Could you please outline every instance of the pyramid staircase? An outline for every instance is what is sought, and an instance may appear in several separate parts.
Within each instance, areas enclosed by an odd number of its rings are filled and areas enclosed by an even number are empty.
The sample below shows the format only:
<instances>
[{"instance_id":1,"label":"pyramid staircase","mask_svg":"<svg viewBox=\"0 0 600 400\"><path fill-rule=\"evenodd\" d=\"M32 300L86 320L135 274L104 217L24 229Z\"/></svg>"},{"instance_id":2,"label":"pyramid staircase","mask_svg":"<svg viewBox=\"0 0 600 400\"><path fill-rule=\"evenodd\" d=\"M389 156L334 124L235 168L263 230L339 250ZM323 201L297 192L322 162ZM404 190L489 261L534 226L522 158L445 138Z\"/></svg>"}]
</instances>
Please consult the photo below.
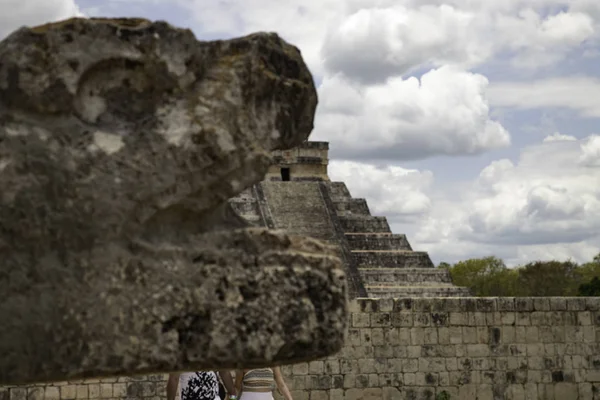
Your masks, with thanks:
<instances>
[{"instance_id":1,"label":"pyramid staircase","mask_svg":"<svg viewBox=\"0 0 600 400\"><path fill-rule=\"evenodd\" d=\"M329 143L308 141L293 149L273 152L273 162L264 180L230 200L234 209L253 225L285 230L293 234L305 235L326 241L337 247L339 256L345 266L349 297L439 297L470 296L469 289L453 285L448 271L435 268L427 252L413 251L405 235L392 233L385 217L372 216L365 199L353 198L343 182L331 182L328 175Z\"/></svg>"},{"instance_id":2,"label":"pyramid staircase","mask_svg":"<svg viewBox=\"0 0 600 400\"><path fill-rule=\"evenodd\" d=\"M413 251L405 235L392 233L385 217L371 216L366 200L352 198L344 182L313 181L293 182L263 182L245 191L230 201L234 209L252 224L287 230L292 233L308 235L340 245L340 255L346 264L349 277L360 283L348 283L365 288L350 290L358 296L365 294L369 297L442 297L469 296L469 289L453 286L448 271L435 268L427 252ZM351 276L355 271L357 276Z\"/></svg>"},{"instance_id":3,"label":"pyramid staircase","mask_svg":"<svg viewBox=\"0 0 600 400\"><path fill-rule=\"evenodd\" d=\"M369 297L445 297L468 296L471 292L466 288L458 287L453 285L448 271L435 268L427 252L413 251L405 235L392 233L385 217L371 216L366 200L352 198L344 182L328 182L327 185L339 219L343 227L346 239Z\"/></svg>"}]
</instances>

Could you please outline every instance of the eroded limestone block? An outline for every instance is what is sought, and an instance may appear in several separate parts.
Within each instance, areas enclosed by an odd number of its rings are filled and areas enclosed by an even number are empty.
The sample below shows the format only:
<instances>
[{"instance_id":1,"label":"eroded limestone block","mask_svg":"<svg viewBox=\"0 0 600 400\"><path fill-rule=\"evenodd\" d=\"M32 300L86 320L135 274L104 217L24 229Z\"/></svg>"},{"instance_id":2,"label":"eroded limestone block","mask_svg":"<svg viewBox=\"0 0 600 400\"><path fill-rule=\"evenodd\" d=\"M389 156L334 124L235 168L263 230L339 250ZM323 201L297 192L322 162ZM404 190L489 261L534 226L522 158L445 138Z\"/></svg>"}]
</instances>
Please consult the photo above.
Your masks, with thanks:
<instances>
[{"instance_id":1,"label":"eroded limestone block","mask_svg":"<svg viewBox=\"0 0 600 400\"><path fill-rule=\"evenodd\" d=\"M0 384L8 384L154 372L267 365L326 356L341 348L346 320L345 288L341 264L330 248L314 240L244 227L245 223L226 202L242 190L264 178L271 150L290 148L304 141L311 131L317 99L312 78L297 49L273 34L262 33L228 41L198 42L190 31L143 20L74 19L29 29L19 29L0 43L0 343Z\"/></svg>"},{"instance_id":2,"label":"eroded limestone block","mask_svg":"<svg viewBox=\"0 0 600 400\"><path fill-rule=\"evenodd\" d=\"M273 34L256 34L228 41L198 42L190 31L173 28L165 23L134 20L73 19L35 28L18 30L0 43L0 164L3 204L9 205L31 224L48 225L46 218L75 225L61 236L67 247L89 244L91 240L112 240L113 236L149 234L161 237L162 232L145 230L144 224L154 224L156 228L177 226L178 235L194 234L198 226L181 228L191 215L202 217L229 198L262 179L270 162L269 152L274 149L294 147L304 141L312 130L317 98L312 78L297 49ZM30 242L46 228L33 229L24 226ZM13 216L8 226L19 231L20 217ZM75 221L86 221L86 225L77 227Z\"/></svg>"},{"instance_id":3,"label":"eroded limestone block","mask_svg":"<svg viewBox=\"0 0 600 400\"><path fill-rule=\"evenodd\" d=\"M341 348L346 324L345 281L343 270L332 249L313 239L288 236L284 233L256 228L204 234L190 239L189 243L178 245L159 245L140 242L127 249L112 245L96 248L79 268L67 268L59 259L48 260L47 265L54 264L55 273L22 294L14 293L3 299L0 310L4 322L0 327L0 374L2 383L66 380L95 376L127 375L166 371L260 366L292 360L304 360L333 353Z\"/></svg>"}]
</instances>

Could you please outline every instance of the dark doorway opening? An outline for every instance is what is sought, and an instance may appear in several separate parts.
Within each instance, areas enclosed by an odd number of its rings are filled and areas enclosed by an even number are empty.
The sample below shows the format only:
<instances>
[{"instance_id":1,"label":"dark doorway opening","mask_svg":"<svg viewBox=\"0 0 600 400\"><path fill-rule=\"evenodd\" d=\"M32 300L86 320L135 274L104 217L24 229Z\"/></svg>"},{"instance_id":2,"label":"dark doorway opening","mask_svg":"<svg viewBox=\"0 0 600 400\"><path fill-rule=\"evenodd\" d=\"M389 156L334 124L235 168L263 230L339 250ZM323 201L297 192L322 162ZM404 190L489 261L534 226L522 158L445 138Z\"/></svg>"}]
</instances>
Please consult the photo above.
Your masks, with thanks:
<instances>
[{"instance_id":1,"label":"dark doorway opening","mask_svg":"<svg viewBox=\"0 0 600 400\"><path fill-rule=\"evenodd\" d=\"M281 168L281 177L282 181L290 181L290 168Z\"/></svg>"}]
</instances>

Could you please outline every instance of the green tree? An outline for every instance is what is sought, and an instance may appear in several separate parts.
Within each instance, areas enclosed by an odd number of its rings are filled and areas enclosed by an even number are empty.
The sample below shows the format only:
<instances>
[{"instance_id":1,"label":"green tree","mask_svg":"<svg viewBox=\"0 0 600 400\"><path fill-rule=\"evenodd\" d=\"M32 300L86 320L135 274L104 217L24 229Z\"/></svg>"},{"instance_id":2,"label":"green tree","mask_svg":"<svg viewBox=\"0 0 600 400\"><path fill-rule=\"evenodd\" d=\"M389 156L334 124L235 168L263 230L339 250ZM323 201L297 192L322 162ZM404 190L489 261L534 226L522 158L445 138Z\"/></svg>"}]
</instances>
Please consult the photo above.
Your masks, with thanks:
<instances>
[{"instance_id":1,"label":"green tree","mask_svg":"<svg viewBox=\"0 0 600 400\"><path fill-rule=\"evenodd\" d=\"M596 276L592 278L591 282L584 283L579 286L578 293L579 296L600 296L600 278Z\"/></svg>"},{"instance_id":2,"label":"green tree","mask_svg":"<svg viewBox=\"0 0 600 400\"><path fill-rule=\"evenodd\" d=\"M508 269L502 260L493 256L482 258L470 259L456 263L449 270L453 281L455 285L468 287L475 296L512 296L516 295L517 286L516 284L518 276L515 271Z\"/></svg>"},{"instance_id":3,"label":"green tree","mask_svg":"<svg viewBox=\"0 0 600 400\"><path fill-rule=\"evenodd\" d=\"M600 296L600 252L590 262L580 265L570 261L537 261L515 268L507 268L502 260L494 256L464 260L452 265L442 261L437 268L447 269L456 285L468 287L475 296Z\"/></svg>"},{"instance_id":4,"label":"green tree","mask_svg":"<svg viewBox=\"0 0 600 400\"><path fill-rule=\"evenodd\" d=\"M489 293L488 296L521 296L523 295L518 283L519 275L519 270L516 268L506 268L499 271L490 276L490 281L488 285L489 289Z\"/></svg>"},{"instance_id":5,"label":"green tree","mask_svg":"<svg viewBox=\"0 0 600 400\"><path fill-rule=\"evenodd\" d=\"M560 261L535 261L525 265L519 269L518 284L521 290L522 295L529 296L572 296L576 295L581 279L579 268L577 264L571 261L562 262Z\"/></svg>"},{"instance_id":6,"label":"green tree","mask_svg":"<svg viewBox=\"0 0 600 400\"><path fill-rule=\"evenodd\" d=\"M592 261L581 265L577 272L580 278L579 280L581 283L578 289L578 295L583 296L600 296L600 289L598 289L600 278L600 253L594 257Z\"/></svg>"},{"instance_id":7,"label":"green tree","mask_svg":"<svg viewBox=\"0 0 600 400\"><path fill-rule=\"evenodd\" d=\"M595 256L591 262L586 263L582 264L578 270L578 272L584 282L589 282L595 277L600 277L600 253Z\"/></svg>"}]
</instances>

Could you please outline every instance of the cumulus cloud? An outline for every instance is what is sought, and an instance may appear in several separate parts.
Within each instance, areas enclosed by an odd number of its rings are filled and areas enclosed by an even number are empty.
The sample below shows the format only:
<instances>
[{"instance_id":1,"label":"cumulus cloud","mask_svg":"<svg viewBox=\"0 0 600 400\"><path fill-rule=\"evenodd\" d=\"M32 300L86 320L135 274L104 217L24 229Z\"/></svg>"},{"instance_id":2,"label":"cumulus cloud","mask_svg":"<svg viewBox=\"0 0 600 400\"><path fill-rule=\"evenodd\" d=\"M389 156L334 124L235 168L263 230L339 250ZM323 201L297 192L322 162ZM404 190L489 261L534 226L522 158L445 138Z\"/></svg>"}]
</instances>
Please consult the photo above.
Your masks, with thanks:
<instances>
[{"instance_id":1,"label":"cumulus cloud","mask_svg":"<svg viewBox=\"0 0 600 400\"><path fill-rule=\"evenodd\" d=\"M516 53L512 61L516 67L536 68L554 63L564 58L569 51L578 47L587 40L593 37L597 31L593 18L587 14L579 12L568 12L562 11L554 15L549 15L544 18L539 12L533 9L523 9L516 15L503 15L498 17L496 21L496 29L501 36L501 41L496 44L500 51L506 49Z\"/></svg>"},{"instance_id":2,"label":"cumulus cloud","mask_svg":"<svg viewBox=\"0 0 600 400\"><path fill-rule=\"evenodd\" d=\"M382 215L402 220L410 220L428 212L431 206L431 200L426 193L433 181L433 174L429 171L421 171L393 166L377 167L373 165L347 161L329 161L329 175L333 181L344 181L355 198L368 198L371 213L375 215Z\"/></svg>"},{"instance_id":3,"label":"cumulus cloud","mask_svg":"<svg viewBox=\"0 0 600 400\"><path fill-rule=\"evenodd\" d=\"M505 147L510 144L510 135L502 125L490 118L488 105L483 94L488 83L486 77L449 67L442 67L424 74L420 80L414 77L404 79L397 77L388 79L385 83L368 86L356 85L339 75L324 79L320 91L320 104L317 115L314 138L327 139L336 143L333 154L340 154L349 159L377 159L399 160L418 159L438 154L453 155L476 154L487 150Z\"/></svg>"},{"instance_id":4,"label":"cumulus cloud","mask_svg":"<svg viewBox=\"0 0 600 400\"><path fill-rule=\"evenodd\" d=\"M521 109L554 108L564 108L574 110L584 117L600 117L600 98L589 94L600 92L600 80L594 77L575 76L577 77L562 77L524 82L492 82L486 92L491 106Z\"/></svg>"},{"instance_id":5,"label":"cumulus cloud","mask_svg":"<svg viewBox=\"0 0 600 400\"><path fill-rule=\"evenodd\" d=\"M490 60L495 54L507 54L516 68L538 68L562 60L569 52L596 36L598 29L598 21L584 11L561 10L547 15L543 14L554 3L568 3L547 1L536 4L517 2L508 2L509 8L498 8L491 4L483 4L462 0L453 1L395 2L384 5L379 2L360 2L363 6L341 20L337 26L330 28L322 49L325 66L333 73L341 72L351 79L366 83L381 82L392 76L401 76L416 69L430 66L455 65L469 68Z\"/></svg>"},{"instance_id":6,"label":"cumulus cloud","mask_svg":"<svg viewBox=\"0 0 600 400\"><path fill-rule=\"evenodd\" d=\"M478 63L490 55L480 36L476 36L476 15L472 12L465 12L448 5L435 6L428 5L413 9L400 5L387 8L378 8L362 9L349 16L326 36L322 50L323 58L328 69L334 73L341 72L351 79L365 83L380 83L393 76L402 76L423 65L439 66L448 64L461 65L470 65Z\"/></svg>"},{"instance_id":7,"label":"cumulus cloud","mask_svg":"<svg viewBox=\"0 0 600 400\"><path fill-rule=\"evenodd\" d=\"M82 16L80 11L74 0L30 0L26 1L20 0L0 0L0 40L13 31L23 26L33 26L75 16Z\"/></svg>"},{"instance_id":8,"label":"cumulus cloud","mask_svg":"<svg viewBox=\"0 0 600 400\"><path fill-rule=\"evenodd\" d=\"M578 259L592 251L587 241L600 235L600 165L593 163L582 164L582 160L597 160L600 155L600 136L592 136L581 140L554 140L524 149L517 163L507 160L495 161L482 170L477 180L471 184L471 188L455 201L447 204L436 214L432 214L417 236L417 240L431 244L432 251L440 243L452 238L460 243L480 243L491 245L517 246L521 255L532 254L540 249L560 245L564 254ZM572 249L580 248L579 252L564 253L570 244L576 244Z\"/></svg>"},{"instance_id":9,"label":"cumulus cloud","mask_svg":"<svg viewBox=\"0 0 600 400\"><path fill-rule=\"evenodd\" d=\"M577 139L576 137L569 135L562 134L558 132L556 132L551 135L546 136L543 140L544 143L548 142L559 141L576 141Z\"/></svg>"},{"instance_id":10,"label":"cumulus cloud","mask_svg":"<svg viewBox=\"0 0 600 400\"><path fill-rule=\"evenodd\" d=\"M600 135L593 135L584 140L581 144L581 155L579 160L582 165L588 167L600 167Z\"/></svg>"}]
</instances>

